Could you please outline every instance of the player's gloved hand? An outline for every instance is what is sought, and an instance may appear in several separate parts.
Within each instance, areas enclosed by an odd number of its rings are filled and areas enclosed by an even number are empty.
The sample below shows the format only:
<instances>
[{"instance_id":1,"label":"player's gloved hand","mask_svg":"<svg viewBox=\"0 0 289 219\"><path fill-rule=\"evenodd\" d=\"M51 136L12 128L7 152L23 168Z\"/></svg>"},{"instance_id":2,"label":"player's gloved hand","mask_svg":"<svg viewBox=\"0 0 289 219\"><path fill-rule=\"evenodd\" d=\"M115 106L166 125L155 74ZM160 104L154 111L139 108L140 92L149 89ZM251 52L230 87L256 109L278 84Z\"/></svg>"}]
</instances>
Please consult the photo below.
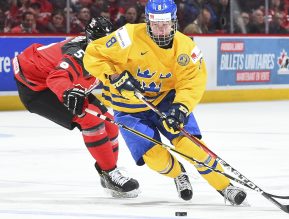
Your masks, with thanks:
<instances>
[{"instance_id":1,"label":"player's gloved hand","mask_svg":"<svg viewBox=\"0 0 289 219\"><path fill-rule=\"evenodd\" d=\"M63 95L63 103L68 109L71 112L75 115L80 116L80 117L84 115L84 108L86 101L86 96L85 91L81 88L75 88L77 87L70 89L65 91Z\"/></svg>"},{"instance_id":2,"label":"player's gloved hand","mask_svg":"<svg viewBox=\"0 0 289 219\"><path fill-rule=\"evenodd\" d=\"M180 132L179 127L182 128L187 121L187 117L189 114L187 107L182 104L177 103L173 103L167 113L164 113L166 117L167 118L162 121L165 129L169 132L173 134L177 134Z\"/></svg>"},{"instance_id":3,"label":"player's gloved hand","mask_svg":"<svg viewBox=\"0 0 289 219\"><path fill-rule=\"evenodd\" d=\"M135 94L135 90L139 90L142 94L144 91L139 81L133 77L129 71L125 70L119 76L115 78L110 80L111 84L116 88L121 95L127 99L137 99L137 97L133 94Z\"/></svg>"}]
</instances>

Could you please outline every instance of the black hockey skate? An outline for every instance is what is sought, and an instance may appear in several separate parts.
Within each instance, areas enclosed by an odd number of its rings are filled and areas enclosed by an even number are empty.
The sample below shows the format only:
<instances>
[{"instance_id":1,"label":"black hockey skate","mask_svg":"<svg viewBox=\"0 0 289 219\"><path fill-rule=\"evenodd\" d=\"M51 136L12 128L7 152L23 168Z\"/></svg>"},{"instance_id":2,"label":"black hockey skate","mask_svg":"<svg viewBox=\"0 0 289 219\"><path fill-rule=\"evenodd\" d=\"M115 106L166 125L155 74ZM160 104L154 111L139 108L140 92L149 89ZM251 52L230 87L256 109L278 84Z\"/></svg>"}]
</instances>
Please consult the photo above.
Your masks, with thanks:
<instances>
[{"instance_id":1,"label":"black hockey skate","mask_svg":"<svg viewBox=\"0 0 289 219\"><path fill-rule=\"evenodd\" d=\"M133 198L137 197L140 192L139 191L139 184L137 180L127 177L123 176L120 172L118 168L108 171L102 171L96 163L95 166L100 176L102 188L103 187L113 196L111 197L120 198Z\"/></svg>"},{"instance_id":2,"label":"black hockey skate","mask_svg":"<svg viewBox=\"0 0 289 219\"><path fill-rule=\"evenodd\" d=\"M105 181L104 177L103 176L101 168L99 167L97 163L95 163L95 167L98 173L99 173L101 186L104 188L106 188Z\"/></svg>"},{"instance_id":3,"label":"black hockey skate","mask_svg":"<svg viewBox=\"0 0 289 219\"><path fill-rule=\"evenodd\" d=\"M227 188L220 192L224 197L225 199L225 204L227 200L233 205L239 205L243 203L247 195L245 191L242 188L236 187L230 184Z\"/></svg>"},{"instance_id":4,"label":"black hockey skate","mask_svg":"<svg viewBox=\"0 0 289 219\"><path fill-rule=\"evenodd\" d=\"M192 187L190 183L189 178L187 174L185 169L181 163L179 161L181 168L181 173L178 177L174 178L174 181L180 198L187 201L192 199L193 194Z\"/></svg>"}]
</instances>

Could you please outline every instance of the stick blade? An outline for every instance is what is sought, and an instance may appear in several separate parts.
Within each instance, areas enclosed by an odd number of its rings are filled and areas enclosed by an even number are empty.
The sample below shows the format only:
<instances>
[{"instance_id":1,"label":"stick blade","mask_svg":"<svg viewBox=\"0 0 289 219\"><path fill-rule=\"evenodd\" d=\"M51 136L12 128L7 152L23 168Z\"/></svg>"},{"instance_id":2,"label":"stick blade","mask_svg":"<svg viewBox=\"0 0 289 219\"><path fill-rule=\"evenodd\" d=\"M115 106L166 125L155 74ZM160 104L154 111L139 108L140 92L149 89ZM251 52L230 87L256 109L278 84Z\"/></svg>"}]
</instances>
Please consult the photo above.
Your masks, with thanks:
<instances>
[{"instance_id":1,"label":"stick blade","mask_svg":"<svg viewBox=\"0 0 289 219\"><path fill-rule=\"evenodd\" d=\"M289 213L289 205L282 205L281 208L284 212Z\"/></svg>"},{"instance_id":2,"label":"stick blade","mask_svg":"<svg viewBox=\"0 0 289 219\"><path fill-rule=\"evenodd\" d=\"M274 198L276 198L286 199L285 197L287 196L282 196L272 195L268 193L264 192L262 192L262 195L267 199L277 206L279 208L284 211L284 212L289 213L289 205L282 204Z\"/></svg>"}]
</instances>

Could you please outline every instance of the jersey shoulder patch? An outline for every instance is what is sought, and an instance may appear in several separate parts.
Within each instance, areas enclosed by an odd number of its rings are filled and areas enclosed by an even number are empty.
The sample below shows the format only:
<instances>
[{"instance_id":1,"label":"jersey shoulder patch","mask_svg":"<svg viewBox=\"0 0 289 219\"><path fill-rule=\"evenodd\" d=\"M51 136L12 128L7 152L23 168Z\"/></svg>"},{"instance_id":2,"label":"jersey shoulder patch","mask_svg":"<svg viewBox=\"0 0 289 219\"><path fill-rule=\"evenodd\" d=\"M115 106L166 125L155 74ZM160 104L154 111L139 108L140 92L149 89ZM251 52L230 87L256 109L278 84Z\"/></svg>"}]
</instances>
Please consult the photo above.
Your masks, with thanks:
<instances>
[{"instance_id":1,"label":"jersey shoulder patch","mask_svg":"<svg viewBox=\"0 0 289 219\"><path fill-rule=\"evenodd\" d=\"M121 48L124 49L131 45L132 43L127 29L126 26L124 26L116 30L115 34L118 42Z\"/></svg>"},{"instance_id":2,"label":"jersey shoulder patch","mask_svg":"<svg viewBox=\"0 0 289 219\"><path fill-rule=\"evenodd\" d=\"M198 46L195 45L191 52L191 59L194 64L195 64L203 57L203 53L202 52L198 47Z\"/></svg>"}]
</instances>

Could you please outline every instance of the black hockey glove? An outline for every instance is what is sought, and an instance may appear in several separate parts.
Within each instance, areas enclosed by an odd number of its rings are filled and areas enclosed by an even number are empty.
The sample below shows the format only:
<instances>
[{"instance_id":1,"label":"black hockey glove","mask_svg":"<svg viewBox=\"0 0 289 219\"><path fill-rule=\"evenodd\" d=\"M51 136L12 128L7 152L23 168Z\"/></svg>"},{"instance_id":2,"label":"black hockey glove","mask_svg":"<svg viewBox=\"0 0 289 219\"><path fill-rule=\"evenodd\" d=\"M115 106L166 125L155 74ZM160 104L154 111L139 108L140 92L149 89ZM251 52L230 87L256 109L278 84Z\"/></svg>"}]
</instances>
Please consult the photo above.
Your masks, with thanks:
<instances>
[{"instance_id":1,"label":"black hockey glove","mask_svg":"<svg viewBox=\"0 0 289 219\"><path fill-rule=\"evenodd\" d=\"M144 91L139 81L134 78L129 71L126 70L122 72L117 78L110 80L111 84L116 88L121 95L127 99L136 99L138 100L136 96L134 95L136 90L140 91L142 94Z\"/></svg>"},{"instance_id":2,"label":"black hockey glove","mask_svg":"<svg viewBox=\"0 0 289 219\"><path fill-rule=\"evenodd\" d=\"M163 120L163 125L165 129L169 132L173 134L177 134L180 132L179 127L181 127L182 128L187 121L188 120L187 116L189 115L189 112L186 106L182 104L177 103L173 103L167 113L164 113L166 117L167 118Z\"/></svg>"},{"instance_id":3,"label":"black hockey glove","mask_svg":"<svg viewBox=\"0 0 289 219\"><path fill-rule=\"evenodd\" d=\"M67 108L67 109L75 115L82 116L84 115L83 109L84 111L84 105L86 101L86 95L84 90L80 88L72 88L72 89L65 91L63 95L63 103Z\"/></svg>"}]
</instances>

